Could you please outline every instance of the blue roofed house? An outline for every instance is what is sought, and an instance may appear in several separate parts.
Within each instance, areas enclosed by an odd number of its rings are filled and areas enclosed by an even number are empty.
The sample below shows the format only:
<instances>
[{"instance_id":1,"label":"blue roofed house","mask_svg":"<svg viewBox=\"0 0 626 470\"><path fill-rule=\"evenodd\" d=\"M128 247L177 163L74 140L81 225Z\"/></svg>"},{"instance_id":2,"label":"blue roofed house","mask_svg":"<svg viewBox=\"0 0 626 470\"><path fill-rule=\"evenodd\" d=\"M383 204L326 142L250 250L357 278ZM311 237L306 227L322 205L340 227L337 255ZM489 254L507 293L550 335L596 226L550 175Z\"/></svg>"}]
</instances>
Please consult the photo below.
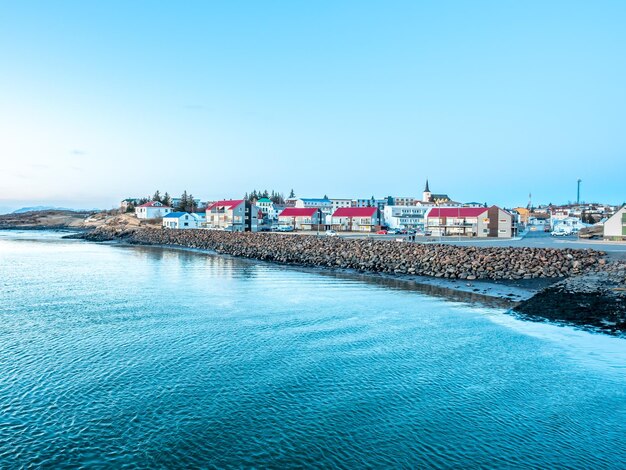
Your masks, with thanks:
<instances>
[{"instance_id":1,"label":"blue roofed house","mask_svg":"<svg viewBox=\"0 0 626 470\"><path fill-rule=\"evenodd\" d=\"M202 219L199 215L194 213L180 212L171 212L163 217L162 224L163 228L170 229L195 229L201 227Z\"/></svg>"}]
</instances>

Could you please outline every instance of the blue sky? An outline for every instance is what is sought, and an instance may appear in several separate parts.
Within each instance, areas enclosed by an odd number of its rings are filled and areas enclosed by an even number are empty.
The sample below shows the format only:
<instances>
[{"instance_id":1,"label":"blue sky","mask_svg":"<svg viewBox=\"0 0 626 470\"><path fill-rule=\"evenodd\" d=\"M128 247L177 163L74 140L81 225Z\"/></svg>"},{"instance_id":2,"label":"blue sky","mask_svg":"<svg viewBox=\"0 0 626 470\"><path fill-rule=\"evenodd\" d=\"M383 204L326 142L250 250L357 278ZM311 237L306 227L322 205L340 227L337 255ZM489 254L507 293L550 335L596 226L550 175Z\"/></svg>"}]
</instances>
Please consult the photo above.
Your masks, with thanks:
<instances>
[{"instance_id":1,"label":"blue sky","mask_svg":"<svg viewBox=\"0 0 626 470\"><path fill-rule=\"evenodd\" d=\"M185 189L204 199L238 197L253 188L294 189L299 196L359 197L420 194L427 176L434 192L445 192L460 201L483 201L508 206L526 203L530 191L535 202L566 202L576 198L576 178L582 178L582 199L620 203L626 200L624 172L626 151L626 1L427 1L206 2L106 1L17 1L0 3L0 207L15 207L37 203L109 208L123 197L152 193L156 188L177 195Z\"/></svg>"}]
</instances>

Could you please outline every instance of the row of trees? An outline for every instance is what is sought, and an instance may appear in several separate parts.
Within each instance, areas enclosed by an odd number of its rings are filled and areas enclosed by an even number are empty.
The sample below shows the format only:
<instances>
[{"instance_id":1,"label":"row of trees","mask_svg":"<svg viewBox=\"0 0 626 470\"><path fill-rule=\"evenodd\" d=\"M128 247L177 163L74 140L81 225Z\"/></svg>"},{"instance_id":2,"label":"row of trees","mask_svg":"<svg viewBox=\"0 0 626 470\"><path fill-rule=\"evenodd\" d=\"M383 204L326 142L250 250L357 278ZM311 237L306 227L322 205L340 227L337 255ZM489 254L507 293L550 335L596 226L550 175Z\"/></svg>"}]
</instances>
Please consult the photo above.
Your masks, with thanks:
<instances>
[{"instance_id":1,"label":"row of trees","mask_svg":"<svg viewBox=\"0 0 626 470\"><path fill-rule=\"evenodd\" d=\"M251 192L244 195L244 199L251 202L262 198L266 198L270 199L273 203L278 204L285 204L285 199L282 193L277 191L272 190L271 192L267 190L261 191L256 189ZM295 196L294 190L292 189L289 196L290 198Z\"/></svg>"},{"instance_id":2,"label":"row of trees","mask_svg":"<svg viewBox=\"0 0 626 470\"><path fill-rule=\"evenodd\" d=\"M162 196L158 189L151 198L148 197L140 198L136 204L141 205L153 201L159 202L167 206L173 207L174 210L184 212L194 212L198 207L197 201L195 201L192 194L188 194L186 190L183 192L176 205L174 206L172 197L166 191ZM134 212L135 208L134 204L128 204L126 211L129 212Z\"/></svg>"}]
</instances>

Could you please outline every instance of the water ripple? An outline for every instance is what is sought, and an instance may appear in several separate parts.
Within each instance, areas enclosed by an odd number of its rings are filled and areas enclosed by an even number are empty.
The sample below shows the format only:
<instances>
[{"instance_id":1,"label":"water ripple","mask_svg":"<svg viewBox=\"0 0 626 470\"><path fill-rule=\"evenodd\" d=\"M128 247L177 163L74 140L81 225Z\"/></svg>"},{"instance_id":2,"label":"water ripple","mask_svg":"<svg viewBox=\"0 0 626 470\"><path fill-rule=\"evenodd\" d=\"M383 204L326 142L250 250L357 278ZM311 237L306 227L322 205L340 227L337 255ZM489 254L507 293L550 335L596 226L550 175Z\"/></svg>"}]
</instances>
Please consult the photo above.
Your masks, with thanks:
<instances>
[{"instance_id":1,"label":"water ripple","mask_svg":"<svg viewBox=\"0 0 626 470\"><path fill-rule=\"evenodd\" d=\"M620 468L626 460L626 341L550 325L521 322L497 310L450 302L361 277L328 275L217 256L153 248L107 246L60 240L54 234L1 234L0 248L0 468L43 467L161 468L165 467L388 468L444 467L497 468Z\"/></svg>"}]
</instances>

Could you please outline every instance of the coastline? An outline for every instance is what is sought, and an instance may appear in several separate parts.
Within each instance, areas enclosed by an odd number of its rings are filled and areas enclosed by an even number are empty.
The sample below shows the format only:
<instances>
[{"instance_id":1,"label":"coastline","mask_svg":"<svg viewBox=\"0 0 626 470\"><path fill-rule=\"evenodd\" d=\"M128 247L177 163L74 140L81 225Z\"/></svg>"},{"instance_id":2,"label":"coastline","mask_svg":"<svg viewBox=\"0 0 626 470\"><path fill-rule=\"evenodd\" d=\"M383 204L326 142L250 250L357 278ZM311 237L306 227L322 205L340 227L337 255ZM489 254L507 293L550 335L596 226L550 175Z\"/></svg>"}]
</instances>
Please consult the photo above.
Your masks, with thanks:
<instances>
[{"instance_id":1,"label":"coastline","mask_svg":"<svg viewBox=\"0 0 626 470\"><path fill-rule=\"evenodd\" d=\"M453 301L477 303L485 306L503 308L510 314L525 320L567 325L589 331L605 333L616 336L626 336L626 296L614 279L598 278L596 274L602 274L607 267L603 252L594 252L594 261L588 264L586 270L573 269L570 274L548 277L538 276L530 279L519 276L515 279L463 279L456 277L423 275L399 270L376 271L339 265L333 262L314 263L297 261L298 257L268 256L266 252L242 251L236 241L246 240L246 235L237 235L237 240L231 238L233 234L215 233L211 235L204 231L181 231L177 234L159 229L103 226L97 227L50 227L38 226L38 230L52 230L60 232L72 232L62 238L85 240L117 245L150 247L171 249L238 258L327 275L347 276L367 282L373 282L394 288L416 290L428 295L445 298ZM221 242L214 244L217 249L210 249L195 241L196 237L204 238L218 236ZM292 237L277 239L265 238L273 243L304 243ZM583 263L590 250L569 250L568 256L581 256ZM494 252L494 249L471 248L474 253ZM323 243L337 244L337 240L322 239ZM386 244L389 250L396 249L400 244ZM14 230L30 230L30 227L15 227ZM626 280L624 272L618 270L617 274ZM619 269L626 268L626 263L621 262ZM172 237L178 243L167 243ZM505 249L517 253L520 249ZM615 263L609 263L613 270ZM591 311L598 307L601 311Z\"/></svg>"},{"instance_id":2,"label":"coastline","mask_svg":"<svg viewBox=\"0 0 626 470\"><path fill-rule=\"evenodd\" d=\"M341 276L394 289L411 290L433 297L443 298L449 301L476 304L487 307L504 309L505 313L521 320L540 323L548 323L560 326L567 326L589 332L626 338L626 324L617 324L609 312L600 311L593 314L584 309L581 315L580 304L586 307L589 301L588 297L576 300L567 298L577 293L563 291L563 284L575 282L579 290L582 285L588 286L589 282L583 278L554 279L550 278L525 279L513 281L503 280L480 280L470 281L403 274L360 271L352 269L289 263L241 257L216 251L170 244L155 244L119 239L96 242L115 246L165 249L230 258L259 264L263 264L327 276ZM551 312L544 307L555 303L555 292L558 304L564 308ZM80 234L66 238L88 240ZM600 308L612 308L610 300ZM593 293L593 284L585 294Z\"/></svg>"},{"instance_id":3,"label":"coastline","mask_svg":"<svg viewBox=\"0 0 626 470\"><path fill-rule=\"evenodd\" d=\"M542 289L557 281L544 279L524 280L526 282L511 283L486 280L463 281L458 279L451 279L402 274L366 272L354 269L305 265L307 264L283 263L275 261L239 257L206 249L186 247L178 245L164 244L131 243L124 240L109 240L95 243L109 244L113 246L138 247L151 247L161 249L166 249L231 258L285 268L300 270L325 275L337 275L389 284L406 289L417 290L440 297L455 297L452 300L478 302L487 306L496 306L511 308L523 301L531 298ZM81 237L63 237L71 239Z\"/></svg>"}]
</instances>

